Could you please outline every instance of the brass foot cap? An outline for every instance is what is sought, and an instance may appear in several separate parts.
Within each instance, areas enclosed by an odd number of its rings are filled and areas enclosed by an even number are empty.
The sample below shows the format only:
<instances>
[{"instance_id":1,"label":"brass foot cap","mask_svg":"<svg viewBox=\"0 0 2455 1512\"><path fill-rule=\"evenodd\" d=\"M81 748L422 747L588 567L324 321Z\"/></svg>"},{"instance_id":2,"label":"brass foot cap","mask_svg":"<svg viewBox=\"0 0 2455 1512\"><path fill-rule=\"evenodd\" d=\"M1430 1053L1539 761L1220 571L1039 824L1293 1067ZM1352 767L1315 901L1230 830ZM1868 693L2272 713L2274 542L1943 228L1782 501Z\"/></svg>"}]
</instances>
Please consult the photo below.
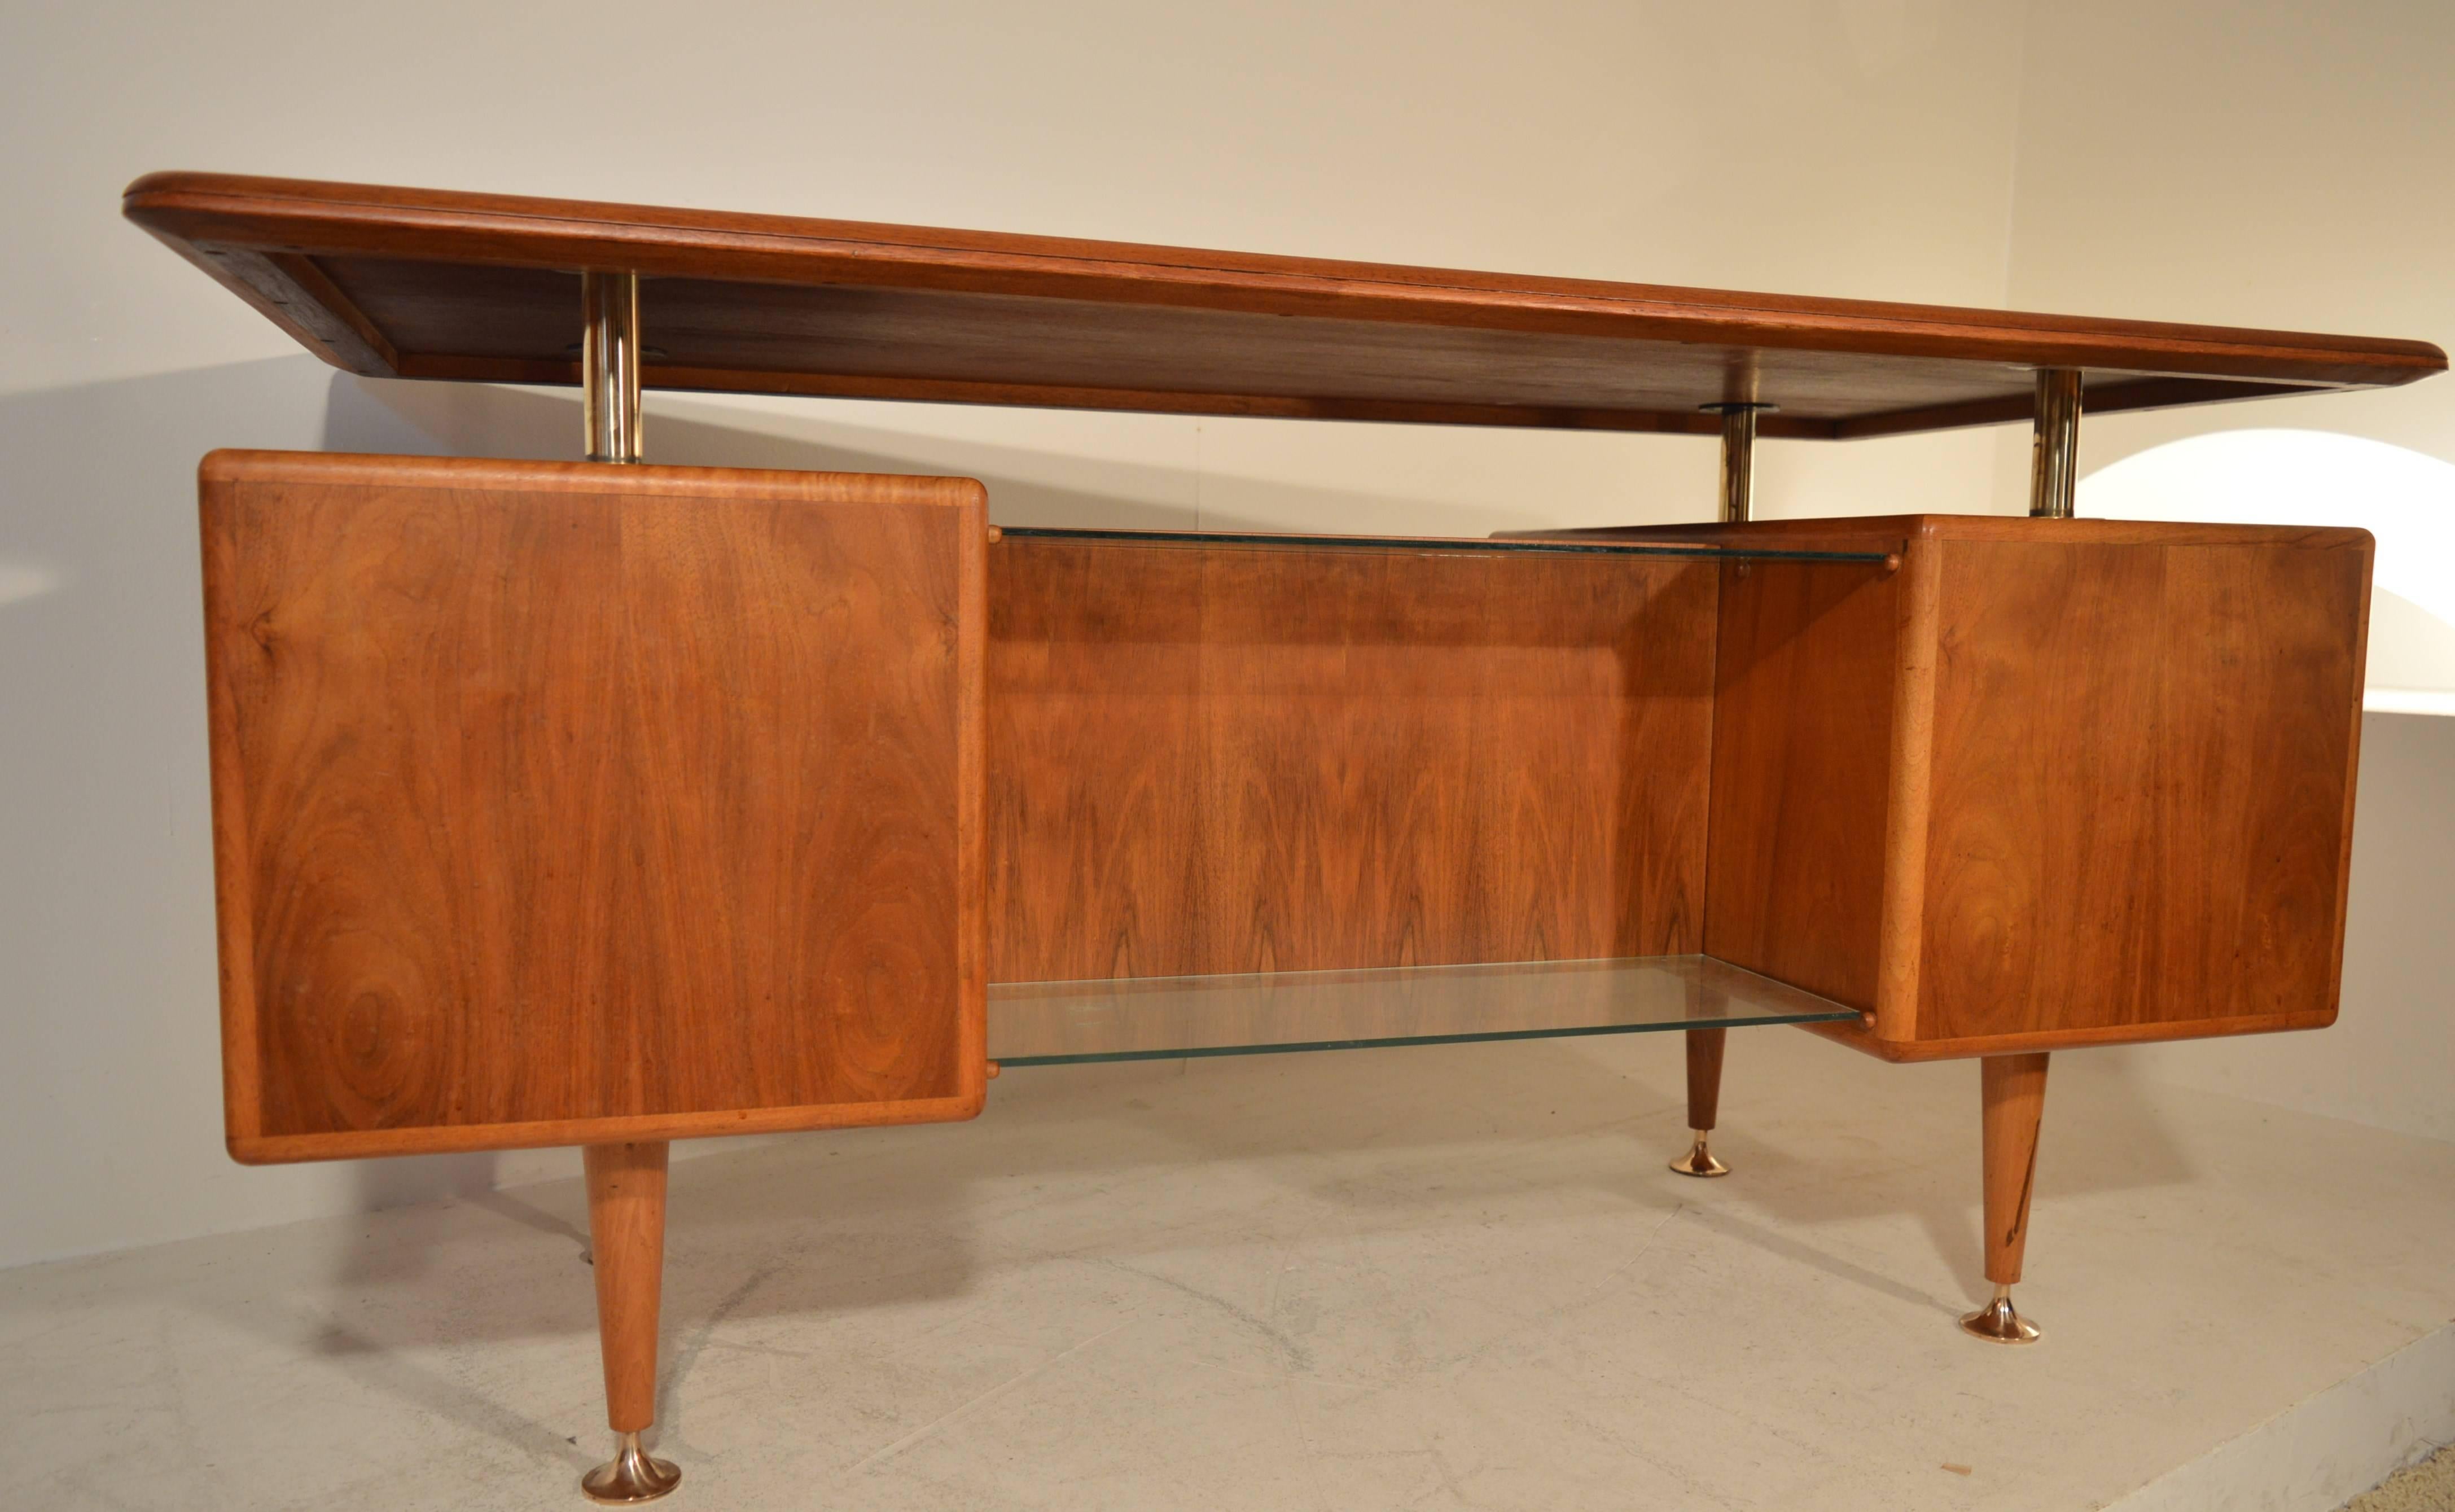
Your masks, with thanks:
<instances>
[{"instance_id":1,"label":"brass foot cap","mask_svg":"<svg viewBox=\"0 0 2455 1512\"><path fill-rule=\"evenodd\" d=\"M2036 1326L2019 1317L2014 1308L2007 1288L1998 1287L1994 1297L1986 1307L1959 1318L1959 1326L1970 1335L1989 1341L2006 1344L2025 1344L2037 1341L2041 1334Z\"/></svg>"},{"instance_id":2,"label":"brass foot cap","mask_svg":"<svg viewBox=\"0 0 2455 1512\"><path fill-rule=\"evenodd\" d=\"M1697 1177L1717 1177L1729 1174L1729 1168L1710 1154L1707 1131L1692 1131L1694 1142L1689 1152L1669 1163L1669 1168L1675 1173Z\"/></svg>"},{"instance_id":3,"label":"brass foot cap","mask_svg":"<svg viewBox=\"0 0 2455 1512\"><path fill-rule=\"evenodd\" d=\"M674 1463L650 1456L640 1447L637 1432L619 1435L616 1459L587 1473L581 1480L582 1492L594 1502L618 1505L634 1504L660 1499L678 1488L681 1475Z\"/></svg>"}]
</instances>

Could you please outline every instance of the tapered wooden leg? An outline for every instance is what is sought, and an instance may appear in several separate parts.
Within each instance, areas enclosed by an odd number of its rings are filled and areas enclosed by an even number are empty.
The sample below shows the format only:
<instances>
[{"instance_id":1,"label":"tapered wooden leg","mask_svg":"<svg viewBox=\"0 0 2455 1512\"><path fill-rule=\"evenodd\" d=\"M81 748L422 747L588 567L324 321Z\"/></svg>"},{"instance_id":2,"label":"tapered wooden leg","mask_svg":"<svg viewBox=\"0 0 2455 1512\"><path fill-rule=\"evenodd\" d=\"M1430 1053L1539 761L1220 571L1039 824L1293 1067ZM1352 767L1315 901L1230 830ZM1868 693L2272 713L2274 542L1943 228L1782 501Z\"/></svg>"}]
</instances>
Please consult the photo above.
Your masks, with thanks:
<instances>
[{"instance_id":1,"label":"tapered wooden leg","mask_svg":"<svg viewBox=\"0 0 2455 1512\"><path fill-rule=\"evenodd\" d=\"M1728 1168L1712 1155L1709 1147L1709 1134L1715 1126L1721 1073L1728 1031L1724 1028L1692 1029L1685 1032L1689 1123L1693 1140L1690 1152L1671 1162L1671 1169L1684 1175L1704 1177L1727 1175Z\"/></svg>"},{"instance_id":2,"label":"tapered wooden leg","mask_svg":"<svg viewBox=\"0 0 2455 1512\"><path fill-rule=\"evenodd\" d=\"M1978 1337L2007 1343L2034 1342L2039 1331L2016 1314L2009 1290L2021 1277L2048 1063L2046 1052L1983 1057L1981 1064L1983 1190L1985 1235L1985 1276L1996 1287L1990 1305L1960 1319L1962 1327Z\"/></svg>"},{"instance_id":3,"label":"tapered wooden leg","mask_svg":"<svg viewBox=\"0 0 2455 1512\"><path fill-rule=\"evenodd\" d=\"M679 1468L644 1453L639 1436L654 1422L669 1145L662 1140L585 1147L584 1153L600 1338L610 1426L616 1433L616 1459L585 1475L581 1488L593 1501L619 1504L651 1501L671 1492L680 1481Z\"/></svg>"}]
</instances>

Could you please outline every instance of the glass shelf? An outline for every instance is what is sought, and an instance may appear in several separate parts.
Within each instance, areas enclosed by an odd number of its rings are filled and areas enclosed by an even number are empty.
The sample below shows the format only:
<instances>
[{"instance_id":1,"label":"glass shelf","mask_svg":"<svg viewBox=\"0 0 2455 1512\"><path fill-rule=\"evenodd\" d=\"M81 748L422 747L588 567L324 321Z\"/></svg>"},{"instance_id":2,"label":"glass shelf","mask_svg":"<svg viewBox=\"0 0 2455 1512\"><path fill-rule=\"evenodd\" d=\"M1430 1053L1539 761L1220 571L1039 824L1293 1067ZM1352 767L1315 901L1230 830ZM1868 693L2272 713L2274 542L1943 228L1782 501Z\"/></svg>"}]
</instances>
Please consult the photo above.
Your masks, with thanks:
<instances>
[{"instance_id":1,"label":"glass shelf","mask_svg":"<svg viewBox=\"0 0 2455 1512\"><path fill-rule=\"evenodd\" d=\"M1594 960L992 985L987 990L987 1055L1003 1067L1525 1039L1706 1028L1859 1020L1858 1011L1709 957L1685 955Z\"/></svg>"},{"instance_id":2,"label":"glass shelf","mask_svg":"<svg viewBox=\"0 0 2455 1512\"><path fill-rule=\"evenodd\" d=\"M1424 538L1004 526L1001 534L1009 539L1212 549L1284 550L1321 552L1367 552L1447 556L1566 555L1682 559L1708 561L1768 561L1884 563L1885 552L1786 549L1769 546L1734 547L1670 543L1663 544L1562 539Z\"/></svg>"}]
</instances>

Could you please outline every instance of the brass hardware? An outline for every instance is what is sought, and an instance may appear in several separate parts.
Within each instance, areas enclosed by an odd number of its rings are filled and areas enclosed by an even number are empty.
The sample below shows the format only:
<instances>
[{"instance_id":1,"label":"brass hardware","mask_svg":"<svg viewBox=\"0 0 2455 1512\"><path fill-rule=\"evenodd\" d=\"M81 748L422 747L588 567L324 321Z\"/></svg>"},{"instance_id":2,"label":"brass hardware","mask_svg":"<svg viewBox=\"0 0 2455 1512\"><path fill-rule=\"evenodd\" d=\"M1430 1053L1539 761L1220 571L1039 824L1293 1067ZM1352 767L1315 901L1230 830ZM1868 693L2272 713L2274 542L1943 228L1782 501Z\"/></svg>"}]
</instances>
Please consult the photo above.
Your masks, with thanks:
<instances>
[{"instance_id":1,"label":"brass hardware","mask_svg":"<svg viewBox=\"0 0 2455 1512\"><path fill-rule=\"evenodd\" d=\"M669 360L670 355L666 349L649 343L641 342L638 349L643 364L647 361L657 361L661 362ZM564 355L576 363L584 355L584 341L575 340L566 344Z\"/></svg>"},{"instance_id":2,"label":"brass hardware","mask_svg":"<svg viewBox=\"0 0 2455 1512\"><path fill-rule=\"evenodd\" d=\"M2075 369L2042 369L2038 371L2030 507L2030 516L2067 519L2074 516L2078 431L2081 410L2081 374Z\"/></svg>"},{"instance_id":3,"label":"brass hardware","mask_svg":"<svg viewBox=\"0 0 2455 1512\"><path fill-rule=\"evenodd\" d=\"M580 1481L583 1492L591 1501L605 1504L634 1504L659 1499L677 1489L681 1474L674 1463L650 1456L641 1447L638 1431L618 1433L616 1458L587 1473Z\"/></svg>"},{"instance_id":4,"label":"brass hardware","mask_svg":"<svg viewBox=\"0 0 2455 1512\"><path fill-rule=\"evenodd\" d=\"M993 544L1003 541L1003 533L1002 528L994 524L989 524L986 532L989 542Z\"/></svg>"},{"instance_id":5,"label":"brass hardware","mask_svg":"<svg viewBox=\"0 0 2455 1512\"><path fill-rule=\"evenodd\" d=\"M1002 1068L1000 1063L994 1060L988 1060L986 1064L986 1078L991 1079L997 1079L1002 1073Z\"/></svg>"},{"instance_id":6,"label":"brass hardware","mask_svg":"<svg viewBox=\"0 0 2455 1512\"><path fill-rule=\"evenodd\" d=\"M1720 520L1728 524L1749 521L1752 507L1753 452L1756 431L1755 410L1749 405L1724 409L1719 489Z\"/></svg>"},{"instance_id":7,"label":"brass hardware","mask_svg":"<svg viewBox=\"0 0 2455 1512\"><path fill-rule=\"evenodd\" d=\"M639 278L635 273L591 272L581 274L583 329L580 358L586 457L597 461L635 463L642 460Z\"/></svg>"},{"instance_id":8,"label":"brass hardware","mask_svg":"<svg viewBox=\"0 0 2455 1512\"><path fill-rule=\"evenodd\" d=\"M1888 576L1898 572L1903 563L1903 559L1899 553L1890 553L1885 556L1882 563L1884 571Z\"/></svg>"},{"instance_id":9,"label":"brass hardware","mask_svg":"<svg viewBox=\"0 0 2455 1512\"><path fill-rule=\"evenodd\" d=\"M1709 1150L1709 1130L1692 1130L1693 1145L1687 1154L1671 1161L1668 1166L1673 1172L1697 1177L1715 1177L1727 1175L1730 1169L1714 1156Z\"/></svg>"},{"instance_id":10,"label":"brass hardware","mask_svg":"<svg viewBox=\"0 0 2455 1512\"><path fill-rule=\"evenodd\" d=\"M2024 1344L2038 1341L2041 1333L2036 1326L2019 1317L2012 1304L2009 1285L1998 1285L1989 1305L1958 1318L1960 1328L1975 1337L2002 1344Z\"/></svg>"},{"instance_id":11,"label":"brass hardware","mask_svg":"<svg viewBox=\"0 0 2455 1512\"><path fill-rule=\"evenodd\" d=\"M1721 415L1722 430L1719 521L1726 523L1744 522L1751 518L1753 480L1753 450L1757 432L1757 415L1777 409L1774 404L1743 401L1700 405L1702 411Z\"/></svg>"}]
</instances>

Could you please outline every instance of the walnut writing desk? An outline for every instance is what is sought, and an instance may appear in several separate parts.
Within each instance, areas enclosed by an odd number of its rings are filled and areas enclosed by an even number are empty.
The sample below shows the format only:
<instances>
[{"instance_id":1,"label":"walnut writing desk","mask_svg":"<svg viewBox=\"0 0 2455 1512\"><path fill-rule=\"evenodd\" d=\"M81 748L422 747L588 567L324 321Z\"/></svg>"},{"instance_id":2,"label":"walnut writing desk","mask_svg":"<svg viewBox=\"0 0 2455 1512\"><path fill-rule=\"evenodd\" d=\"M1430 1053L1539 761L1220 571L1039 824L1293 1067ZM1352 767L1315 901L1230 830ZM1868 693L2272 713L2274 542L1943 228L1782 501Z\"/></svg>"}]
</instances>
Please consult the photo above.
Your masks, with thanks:
<instances>
[{"instance_id":1,"label":"walnut writing desk","mask_svg":"<svg viewBox=\"0 0 2455 1512\"><path fill-rule=\"evenodd\" d=\"M2412 381L2446 365L2428 344L1532 278L946 231L197 174L156 174L130 186L125 212L333 364L368 376L581 385L589 462L216 452L203 462L201 501L229 1148L247 1162L563 1144L585 1146L614 1461L583 1482L599 1501L649 1500L678 1479L639 1442L653 1417L667 1144L673 1137L968 1118L1003 1065L1667 1030L1686 1032L1693 1175L1723 1175L1708 1145L1729 1028L1792 1022L1887 1060L1982 1057L1985 1265L1996 1297L1963 1325L2003 1342L2037 1337L2013 1309L2049 1050L2327 1025L2336 1012L2372 543L2364 531L2094 522L2069 519L2080 413ZM1167 412L1719 435L1724 458L1718 523L1465 541L995 529L973 480L639 466L641 387ZM1752 521L1747 505L1755 438L1836 440L2026 419L2037 428L2032 516Z\"/></svg>"}]
</instances>

